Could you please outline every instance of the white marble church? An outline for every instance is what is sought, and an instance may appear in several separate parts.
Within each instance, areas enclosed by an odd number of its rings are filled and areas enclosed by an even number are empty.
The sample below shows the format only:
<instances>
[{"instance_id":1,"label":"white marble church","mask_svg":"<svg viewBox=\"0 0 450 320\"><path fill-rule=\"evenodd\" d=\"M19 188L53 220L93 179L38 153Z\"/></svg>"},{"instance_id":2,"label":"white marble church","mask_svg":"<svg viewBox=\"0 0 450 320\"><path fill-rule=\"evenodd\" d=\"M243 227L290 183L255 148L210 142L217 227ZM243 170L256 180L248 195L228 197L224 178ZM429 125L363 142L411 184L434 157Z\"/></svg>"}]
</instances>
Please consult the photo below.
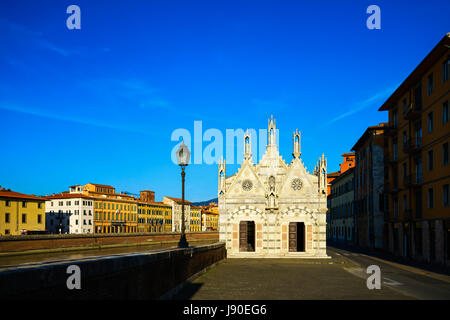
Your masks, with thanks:
<instances>
[{"instance_id":1,"label":"white marble church","mask_svg":"<svg viewBox=\"0 0 450 320\"><path fill-rule=\"evenodd\" d=\"M328 258L326 251L327 176L326 167L326 160L323 155L313 173L308 173L300 158L300 133L296 130L293 135L293 159L289 165L281 158L276 141L276 130L274 118L270 118L268 128L268 142L265 153L258 164L253 164L251 149L251 138L248 132L244 136L244 160L237 173L226 178L226 165L224 159L219 163L218 198L220 216L219 223L220 241L226 242L227 256L231 258L236 257L248 258L253 257L259 257L276 258L280 257L293 258Z\"/></svg>"}]
</instances>

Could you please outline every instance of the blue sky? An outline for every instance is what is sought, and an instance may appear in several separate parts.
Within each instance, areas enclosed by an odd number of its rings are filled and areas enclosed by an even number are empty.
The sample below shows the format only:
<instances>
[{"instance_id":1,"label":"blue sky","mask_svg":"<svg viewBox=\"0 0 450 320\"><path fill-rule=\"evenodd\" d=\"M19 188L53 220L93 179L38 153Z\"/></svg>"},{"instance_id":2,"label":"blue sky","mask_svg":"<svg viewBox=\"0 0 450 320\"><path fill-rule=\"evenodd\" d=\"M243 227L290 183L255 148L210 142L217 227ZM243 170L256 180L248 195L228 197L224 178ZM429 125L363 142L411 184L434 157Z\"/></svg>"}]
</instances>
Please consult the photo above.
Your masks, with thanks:
<instances>
[{"instance_id":1,"label":"blue sky","mask_svg":"<svg viewBox=\"0 0 450 320\"><path fill-rule=\"evenodd\" d=\"M292 151L292 130L302 130L302 159L311 171L322 153L328 158L328 172L338 171L342 153L348 152L367 127L387 120L387 114L376 110L445 34L450 31L450 1L240 1L162 1L77 1L1 0L0 5L0 124L1 131L0 185L25 193L46 194L67 190L68 186L90 182L113 185L120 191L136 193L144 189L154 190L158 201L164 195L181 197L179 168L171 162L170 153L176 142L171 141L171 134L177 127L193 131L194 121L201 120L203 129L216 128L225 133L226 129L266 128L268 119L273 113L280 131L280 153L290 162ZM217 196L217 165L188 166L186 197L193 201L206 200ZM73 3L81 8L81 30L68 30L66 8ZM368 30L366 8L374 3L381 8L381 30ZM238 166L229 165L227 175L234 173Z\"/></svg>"}]
</instances>

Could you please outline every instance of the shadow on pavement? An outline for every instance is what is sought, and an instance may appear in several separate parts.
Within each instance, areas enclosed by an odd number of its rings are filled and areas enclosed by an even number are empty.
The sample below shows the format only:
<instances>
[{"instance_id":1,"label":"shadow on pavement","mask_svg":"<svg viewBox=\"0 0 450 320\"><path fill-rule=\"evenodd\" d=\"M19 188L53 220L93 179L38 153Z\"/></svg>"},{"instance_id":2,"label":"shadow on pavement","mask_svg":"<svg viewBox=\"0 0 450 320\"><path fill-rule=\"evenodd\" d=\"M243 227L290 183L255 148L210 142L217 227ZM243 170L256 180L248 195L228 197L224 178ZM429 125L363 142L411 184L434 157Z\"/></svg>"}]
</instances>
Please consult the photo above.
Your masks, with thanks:
<instances>
[{"instance_id":1,"label":"shadow on pavement","mask_svg":"<svg viewBox=\"0 0 450 320\"><path fill-rule=\"evenodd\" d=\"M190 300L200 289L203 285L203 283L196 283L188 282L190 283L186 284L180 292L174 296L172 300Z\"/></svg>"}]
</instances>

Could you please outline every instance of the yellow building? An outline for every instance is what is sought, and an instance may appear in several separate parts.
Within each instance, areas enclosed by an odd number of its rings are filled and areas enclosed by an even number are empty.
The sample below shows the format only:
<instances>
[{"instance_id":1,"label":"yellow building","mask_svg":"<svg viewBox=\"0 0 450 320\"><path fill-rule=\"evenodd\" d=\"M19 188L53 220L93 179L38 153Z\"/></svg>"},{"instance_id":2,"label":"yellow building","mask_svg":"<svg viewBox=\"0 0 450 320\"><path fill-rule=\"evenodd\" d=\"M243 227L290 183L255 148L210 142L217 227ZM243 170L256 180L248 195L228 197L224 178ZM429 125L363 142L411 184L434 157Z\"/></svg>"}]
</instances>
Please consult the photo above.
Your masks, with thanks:
<instances>
[{"instance_id":1,"label":"yellow building","mask_svg":"<svg viewBox=\"0 0 450 320\"><path fill-rule=\"evenodd\" d=\"M154 202L154 192L146 190L140 192L140 198L137 202L138 210L138 232L172 232L172 206L161 202Z\"/></svg>"},{"instance_id":2,"label":"yellow building","mask_svg":"<svg viewBox=\"0 0 450 320\"><path fill-rule=\"evenodd\" d=\"M45 232L45 199L36 196L23 194L6 189L0 188L0 236L7 235L16 235L33 233L38 232Z\"/></svg>"},{"instance_id":3,"label":"yellow building","mask_svg":"<svg viewBox=\"0 0 450 320\"><path fill-rule=\"evenodd\" d=\"M189 226L189 230L192 232L198 232L202 231L202 224L201 226L202 220L202 208L198 206L191 205L190 212Z\"/></svg>"},{"instance_id":4,"label":"yellow building","mask_svg":"<svg viewBox=\"0 0 450 320\"><path fill-rule=\"evenodd\" d=\"M137 201L133 196L123 193L116 193L115 188L107 185L94 184L90 183L83 186L78 185L70 187L70 192L77 193L81 192L83 194L90 196L94 199L94 233L132 233L137 232L138 228L137 227Z\"/></svg>"},{"instance_id":5,"label":"yellow building","mask_svg":"<svg viewBox=\"0 0 450 320\"><path fill-rule=\"evenodd\" d=\"M219 215L218 206L214 203L212 203L208 206L203 206L202 213L202 231L218 231L218 225Z\"/></svg>"},{"instance_id":6,"label":"yellow building","mask_svg":"<svg viewBox=\"0 0 450 320\"><path fill-rule=\"evenodd\" d=\"M450 82L449 76L450 68L450 33L443 38L385 102L379 110L389 112L389 127L385 132L385 200L385 229L389 250L394 254L413 259L441 264L450 265L450 211L449 196L450 174L449 154L450 134L449 112Z\"/></svg>"}]
</instances>

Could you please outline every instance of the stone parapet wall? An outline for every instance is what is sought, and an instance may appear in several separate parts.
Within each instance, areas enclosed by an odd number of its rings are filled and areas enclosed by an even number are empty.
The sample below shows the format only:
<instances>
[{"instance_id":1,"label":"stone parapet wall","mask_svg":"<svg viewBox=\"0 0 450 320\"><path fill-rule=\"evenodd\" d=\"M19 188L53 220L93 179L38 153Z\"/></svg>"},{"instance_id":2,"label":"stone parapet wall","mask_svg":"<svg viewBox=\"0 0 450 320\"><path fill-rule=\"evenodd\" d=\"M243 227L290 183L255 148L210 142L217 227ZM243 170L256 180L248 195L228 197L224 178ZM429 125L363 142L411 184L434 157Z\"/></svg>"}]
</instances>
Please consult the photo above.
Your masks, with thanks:
<instances>
[{"instance_id":1,"label":"stone parapet wall","mask_svg":"<svg viewBox=\"0 0 450 320\"><path fill-rule=\"evenodd\" d=\"M226 258L226 249L222 242L213 244L183 249L176 248L159 251L152 251L118 255L43 263L26 266L16 269L0 271L0 299L60 299L64 300L105 299L158 299L163 296L170 297L170 292L181 286L187 280L205 269ZM81 283L81 288L69 290L66 284L69 275L66 271L71 264L80 267Z\"/></svg>"},{"instance_id":2,"label":"stone parapet wall","mask_svg":"<svg viewBox=\"0 0 450 320\"><path fill-rule=\"evenodd\" d=\"M135 233L131 234L109 234L59 235L34 235L8 236L0 237L0 253L18 252L32 250L58 249L76 247L95 247L111 245L130 244L150 244L154 242L177 241L180 239L180 233ZM219 240L219 236L218 232L194 232L186 234L188 241L192 239L203 240Z\"/></svg>"}]
</instances>

